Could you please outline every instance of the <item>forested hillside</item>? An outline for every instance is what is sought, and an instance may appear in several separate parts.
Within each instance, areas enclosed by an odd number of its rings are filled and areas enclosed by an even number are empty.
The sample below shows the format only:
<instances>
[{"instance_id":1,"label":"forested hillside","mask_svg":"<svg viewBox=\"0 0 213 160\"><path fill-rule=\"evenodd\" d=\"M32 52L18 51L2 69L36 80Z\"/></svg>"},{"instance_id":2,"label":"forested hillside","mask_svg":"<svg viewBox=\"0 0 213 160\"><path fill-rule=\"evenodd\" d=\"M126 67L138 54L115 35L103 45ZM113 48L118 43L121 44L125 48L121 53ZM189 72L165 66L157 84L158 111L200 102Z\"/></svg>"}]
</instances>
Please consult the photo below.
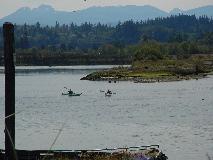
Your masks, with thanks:
<instances>
[{"instance_id":1,"label":"forested hillside","mask_svg":"<svg viewBox=\"0 0 213 160\"><path fill-rule=\"evenodd\" d=\"M111 26L99 24L95 25L89 23L85 23L79 26L74 24L67 25L59 24L57 21L54 27L47 26L43 27L38 23L34 25L29 25L15 26L15 31L16 53L22 55L41 55L49 57L54 53L55 56L60 54L78 54L117 56L123 56L127 55L134 58L141 57L139 54L145 48L149 48L153 52L157 51L155 58L162 58L168 55L203 54L209 54L213 53L212 44L213 46L213 20L205 16L197 18L195 16L183 15L178 15L165 18L158 18L154 20L150 20L138 22L128 21L120 23L115 26ZM2 28L0 28L0 50L3 50L3 41ZM153 58L152 54L148 53L147 56Z\"/></svg>"}]
</instances>

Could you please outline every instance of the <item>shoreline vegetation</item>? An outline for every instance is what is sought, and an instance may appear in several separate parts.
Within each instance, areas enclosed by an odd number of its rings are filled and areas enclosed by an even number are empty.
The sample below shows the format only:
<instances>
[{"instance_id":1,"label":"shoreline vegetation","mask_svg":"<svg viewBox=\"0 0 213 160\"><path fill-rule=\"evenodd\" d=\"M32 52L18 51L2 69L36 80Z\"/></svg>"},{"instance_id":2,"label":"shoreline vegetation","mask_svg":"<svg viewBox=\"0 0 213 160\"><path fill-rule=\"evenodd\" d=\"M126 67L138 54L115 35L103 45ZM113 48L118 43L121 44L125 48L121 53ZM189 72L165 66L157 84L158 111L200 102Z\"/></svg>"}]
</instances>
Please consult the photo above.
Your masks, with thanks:
<instances>
[{"instance_id":1,"label":"shoreline vegetation","mask_svg":"<svg viewBox=\"0 0 213 160\"><path fill-rule=\"evenodd\" d=\"M106 25L98 23L98 24L85 23L79 26L72 23L70 25L60 24L56 22L55 26L41 26L39 22L33 25L23 24L25 25L15 25L15 44L16 48L15 61L16 65L33 66L53 66L58 65L62 66L77 65L120 65L131 64L131 67L120 67L98 72L91 73L81 80L106 80L108 81L127 80L146 83L155 82L174 81L188 79L197 79L202 78L209 74L213 71L212 67L213 47L213 19L206 16L184 15L181 14L164 18L156 18L152 20L142 21L130 21L120 22L114 26ZM3 41L3 30L0 26L0 65L4 65Z\"/></svg>"},{"instance_id":2,"label":"shoreline vegetation","mask_svg":"<svg viewBox=\"0 0 213 160\"><path fill-rule=\"evenodd\" d=\"M213 55L208 55L210 56L196 56L192 57L182 60L173 59L155 60L148 60L134 61L131 66L132 67L123 67L121 66L119 67L106 70L94 72L86 76L81 78L81 80L102 81L107 81L111 82L115 81L132 81L136 83L145 83L164 82L179 81L184 80L197 79L197 80L205 77L210 74L213 74Z\"/></svg>"}]
</instances>

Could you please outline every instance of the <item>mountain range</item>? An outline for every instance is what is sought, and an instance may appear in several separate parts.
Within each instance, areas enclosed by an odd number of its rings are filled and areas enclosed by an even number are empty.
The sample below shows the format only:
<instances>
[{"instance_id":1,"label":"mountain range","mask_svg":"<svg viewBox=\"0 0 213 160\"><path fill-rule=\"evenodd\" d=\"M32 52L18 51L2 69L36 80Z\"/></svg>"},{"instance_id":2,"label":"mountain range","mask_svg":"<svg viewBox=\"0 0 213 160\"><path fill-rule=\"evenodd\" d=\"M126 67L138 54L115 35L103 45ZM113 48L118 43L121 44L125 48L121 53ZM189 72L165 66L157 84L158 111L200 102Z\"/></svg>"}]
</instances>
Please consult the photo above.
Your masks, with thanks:
<instances>
[{"instance_id":1,"label":"mountain range","mask_svg":"<svg viewBox=\"0 0 213 160\"><path fill-rule=\"evenodd\" d=\"M30 24L34 24L38 22L42 25L49 25L51 26L56 24L56 21L62 24L69 24L73 22L78 25L87 22L94 24L100 23L105 24L116 25L119 21L122 22L128 20L140 21L142 20L153 19L159 17L167 17L171 15L183 14L201 16L205 15L209 17L213 17L213 5L205 6L185 11L178 8L173 9L169 12L166 12L155 7L149 5L141 6L130 5L124 6L114 6L96 7L92 7L85 9L74 11L66 12L68 11L57 11L52 7L48 5L42 5L37 8L32 9L25 7L19 9L13 13L7 16L0 19L0 26L5 22L11 22L20 25L25 23Z\"/></svg>"}]
</instances>

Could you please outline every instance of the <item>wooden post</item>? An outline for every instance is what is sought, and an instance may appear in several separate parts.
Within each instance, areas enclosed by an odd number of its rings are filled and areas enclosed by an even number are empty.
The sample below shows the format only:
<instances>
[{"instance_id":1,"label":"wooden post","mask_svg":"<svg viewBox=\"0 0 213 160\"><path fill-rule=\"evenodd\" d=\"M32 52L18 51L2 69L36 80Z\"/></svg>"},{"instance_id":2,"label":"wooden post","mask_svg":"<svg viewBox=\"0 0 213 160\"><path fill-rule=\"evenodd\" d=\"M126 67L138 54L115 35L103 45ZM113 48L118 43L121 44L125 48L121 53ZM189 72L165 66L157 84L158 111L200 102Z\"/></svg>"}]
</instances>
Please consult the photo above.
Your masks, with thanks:
<instances>
[{"instance_id":1,"label":"wooden post","mask_svg":"<svg viewBox=\"0 0 213 160\"><path fill-rule=\"evenodd\" d=\"M13 24L6 22L8 23L4 23L3 27L4 43L4 55L5 75L5 160L15 160L17 159L15 149L15 69L13 57L13 53L15 52L14 39L14 28Z\"/></svg>"}]
</instances>

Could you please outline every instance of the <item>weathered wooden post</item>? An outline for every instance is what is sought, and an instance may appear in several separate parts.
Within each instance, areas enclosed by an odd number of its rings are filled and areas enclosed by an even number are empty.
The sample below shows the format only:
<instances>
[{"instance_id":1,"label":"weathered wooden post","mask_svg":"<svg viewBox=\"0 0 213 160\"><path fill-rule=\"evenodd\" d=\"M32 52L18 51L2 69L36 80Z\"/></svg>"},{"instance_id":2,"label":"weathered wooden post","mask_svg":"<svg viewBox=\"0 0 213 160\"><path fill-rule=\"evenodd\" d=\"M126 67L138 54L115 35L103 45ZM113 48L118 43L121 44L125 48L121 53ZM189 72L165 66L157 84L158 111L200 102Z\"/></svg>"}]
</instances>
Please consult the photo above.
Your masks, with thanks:
<instances>
[{"instance_id":1,"label":"weathered wooden post","mask_svg":"<svg viewBox=\"0 0 213 160\"><path fill-rule=\"evenodd\" d=\"M4 45L4 55L5 75L5 160L15 160L17 159L15 149L15 69L13 57L13 53L15 52L14 35L14 28L13 24L6 22L8 23L4 23L3 27Z\"/></svg>"}]
</instances>

